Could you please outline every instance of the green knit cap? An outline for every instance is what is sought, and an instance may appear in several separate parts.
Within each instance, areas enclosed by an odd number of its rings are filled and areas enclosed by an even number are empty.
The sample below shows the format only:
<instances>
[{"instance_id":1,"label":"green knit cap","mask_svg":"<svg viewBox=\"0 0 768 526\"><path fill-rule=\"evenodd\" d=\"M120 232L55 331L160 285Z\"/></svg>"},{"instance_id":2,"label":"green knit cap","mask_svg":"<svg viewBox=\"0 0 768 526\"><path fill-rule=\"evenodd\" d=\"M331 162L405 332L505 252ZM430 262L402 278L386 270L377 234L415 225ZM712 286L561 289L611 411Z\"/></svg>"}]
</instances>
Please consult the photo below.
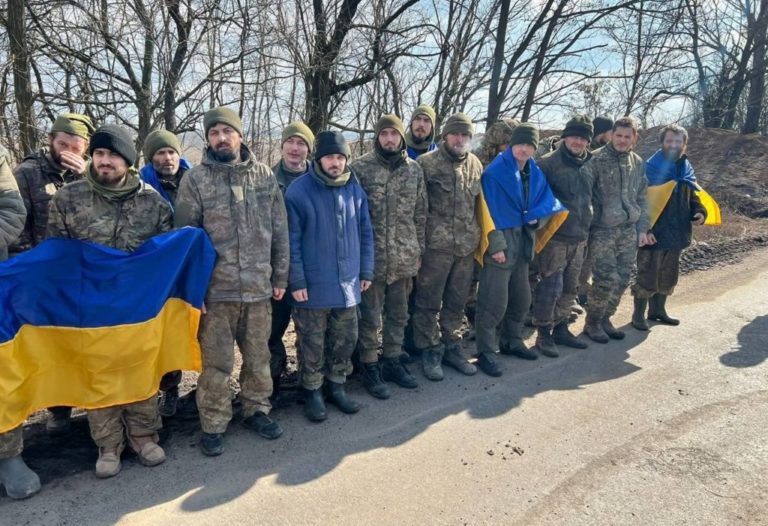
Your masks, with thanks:
<instances>
[{"instance_id":1,"label":"green knit cap","mask_svg":"<svg viewBox=\"0 0 768 526\"><path fill-rule=\"evenodd\" d=\"M411 119L411 123L416 116L421 115L427 116L430 120L434 129L436 121L436 112L432 106L425 104L419 104L415 109L412 114Z\"/></svg>"},{"instance_id":2,"label":"green knit cap","mask_svg":"<svg viewBox=\"0 0 768 526\"><path fill-rule=\"evenodd\" d=\"M143 152L144 158L147 163L151 162L154 155L157 151L163 148L172 148L181 156L181 145L176 135L170 131L158 129L151 132L145 139L143 147Z\"/></svg>"},{"instance_id":3,"label":"green knit cap","mask_svg":"<svg viewBox=\"0 0 768 526\"><path fill-rule=\"evenodd\" d=\"M204 115L203 119L205 135L207 137L209 129L217 124L224 124L229 126L236 130L242 138L243 134L243 129L242 122L238 114L232 109L225 107L218 107L207 111Z\"/></svg>"},{"instance_id":4,"label":"green knit cap","mask_svg":"<svg viewBox=\"0 0 768 526\"><path fill-rule=\"evenodd\" d=\"M452 115L447 119L443 126L442 133L442 138L451 133L458 134L462 134L467 133L473 136L474 132L474 125L471 118L465 114L460 112Z\"/></svg>"},{"instance_id":5,"label":"green knit cap","mask_svg":"<svg viewBox=\"0 0 768 526\"><path fill-rule=\"evenodd\" d=\"M591 119L586 115L581 114L575 116L568 121L562 134L560 135L564 138L570 136L582 137L588 141L591 141L593 137L594 127Z\"/></svg>"},{"instance_id":6,"label":"green knit cap","mask_svg":"<svg viewBox=\"0 0 768 526\"><path fill-rule=\"evenodd\" d=\"M535 148L538 148L539 138L539 132L536 126L527 122L523 122L514 128L511 135L509 144L512 146L518 144L527 144L531 145Z\"/></svg>"},{"instance_id":7,"label":"green knit cap","mask_svg":"<svg viewBox=\"0 0 768 526\"><path fill-rule=\"evenodd\" d=\"M396 114L385 114L380 117L375 126L375 134L377 138L382 130L389 128L395 129L405 141L405 129L402 121Z\"/></svg>"},{"instance_id":8,"label":"green knit cap","mask_svg":"<svg viewBox=\"0 0 768 526\"><path fill-rule=\"evenodd\" d=\"M298 137L304 141L307 144L309 151L313 151L315 137L310 128L302 121L294 121L286 126L283 130L282 133L281 145L287 141L290 137Z\"/></svg>"},{"instance_id":9,"label":"green knit cap","mask_svg":"<svg viewBox=\"0 0 768 526\"><path fill-rule=\"evenodd\" d=\"M90 136L95 130L91 119L85 115L74 113L61 113L55 120L51 129L51 133L62 132L89 140Z\"/></svg>"}]
</instances>

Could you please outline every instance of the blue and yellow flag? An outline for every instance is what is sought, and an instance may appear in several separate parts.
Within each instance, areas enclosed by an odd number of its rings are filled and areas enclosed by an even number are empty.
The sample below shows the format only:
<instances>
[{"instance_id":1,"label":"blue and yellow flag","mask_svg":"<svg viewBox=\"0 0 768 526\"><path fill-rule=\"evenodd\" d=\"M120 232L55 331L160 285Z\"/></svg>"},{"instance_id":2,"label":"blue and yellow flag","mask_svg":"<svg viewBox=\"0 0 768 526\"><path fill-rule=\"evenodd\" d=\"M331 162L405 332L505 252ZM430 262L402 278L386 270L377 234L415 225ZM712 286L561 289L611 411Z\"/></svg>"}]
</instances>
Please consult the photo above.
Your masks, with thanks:
<instances>
[{"instance_id":1,"label":"blue and yellow flag","mask_svg":"<svg viewBox=\"0 0 768 526\"><path fill-rule=\"evenodd\" d=\"M153 238L131 253L76 240L52 239L0 265L0 432L5 432L21 424L34 411L53 406L69 406L93 409L144 400L156 393L162 376L173 370L201 370L201 356L197 333L202 306L215 261L216 254L205 232L195 228L185 228Z\"/></svg>"}]
</instances>

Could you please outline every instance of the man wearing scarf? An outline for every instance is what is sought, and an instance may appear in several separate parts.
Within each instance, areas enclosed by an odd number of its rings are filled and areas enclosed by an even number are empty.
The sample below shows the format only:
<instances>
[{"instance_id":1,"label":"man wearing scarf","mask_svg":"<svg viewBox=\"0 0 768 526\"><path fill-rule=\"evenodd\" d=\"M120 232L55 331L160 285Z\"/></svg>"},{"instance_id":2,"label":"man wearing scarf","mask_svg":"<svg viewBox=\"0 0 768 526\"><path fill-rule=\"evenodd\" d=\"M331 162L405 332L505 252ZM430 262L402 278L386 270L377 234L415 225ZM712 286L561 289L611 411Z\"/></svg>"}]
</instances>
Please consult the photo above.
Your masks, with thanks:
<instances>
[{"instance_id":1,"label":"man wearing scarf","mask_svg":"<svg viewBox=\"0 0 768 526\"><path fill-rule=\"evenodd\" d=\"M483 234L475 256L481 266L476 322L477 366L489 376L501 376L503 372L495 357L497 351L507 354L515 354L525 347L521 333L525 315L532 303L528 276L530 263L534 256L535 232L552 215L566 210L555 197L543 173L532 158L538 146L539 132L533 124L522 122L513 130L507 150L492 161L482 175L482 192L478 206L478 220Z\"/></svg>"},{"instance_id":2,"label":"man wearing scarf","mask_svg":"<svg viewBox=\"0 0 768 526\"><path fill-rule=\"evenodd\" d=\"M47 231L48 238L66 238L92 242L130 252L152 237L172 229L172 213L170 205L153 189L141 180L133 165L136 160L136 152L128 131L120 126L108 125L95 131L90 141L89 152L92 159L85 171L85 179L63 186L51 200ZM87 411L92 438L100 450L96 466L96 476L102 478L114 476L121 470L120 458L127 437L129 446L136 452L142 465L153 466L165 461L164 451L158 444L157 431L162 427L156 395L144 401Z\"/></svg>"},{"instance_id":3,"label":"man wearing scarf","mask_svg":"<svg viewBox=\"0 0 768 526\"><path fill-rule=\"evenodd\" d=\"M420 104L413 112L408 130L405 135L406 147L407 154L411 159L415 160L422 154L435 150L438 146L435 142L436 132L435 128L436 120L436 112L432 107L426 104Z\"/></svg>"},{"instance_id":4,"label":"man wearing scarf","mask_svg":"<svg viewBox=\"0 0 768 526\"><path fill-rule=\"evenodd\" d=\"M670 325L678 325L679 321L668 316L666 309L666 298L672 294L678 281L681 251L691 245L693 224L703 224L708 217L707 209L700 196L701 189L697 183L693 168L686 154L688 139L688 130L673 124L663 127L660 136L660 147L646 163L646 176L648 180L649 207L651 218L651 229L649 235L652 244L639 249L637 256L637 277L632 289L634 300L633 327L644 332L649 329L645 316L649 304L648 319ZM662 196L659 191L666 186L670 191Z\"/></svg>"}]
</instances>

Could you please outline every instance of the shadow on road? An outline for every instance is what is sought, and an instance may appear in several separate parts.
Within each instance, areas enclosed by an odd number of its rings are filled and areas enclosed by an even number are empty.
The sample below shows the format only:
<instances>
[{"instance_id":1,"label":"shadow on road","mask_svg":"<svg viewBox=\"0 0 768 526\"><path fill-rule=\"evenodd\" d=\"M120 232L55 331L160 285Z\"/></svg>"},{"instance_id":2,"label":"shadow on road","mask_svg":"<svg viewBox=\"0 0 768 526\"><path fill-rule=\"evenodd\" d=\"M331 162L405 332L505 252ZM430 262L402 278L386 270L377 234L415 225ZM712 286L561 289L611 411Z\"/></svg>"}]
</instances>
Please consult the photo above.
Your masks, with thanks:
<instances>
[{"instance_id":1,"label":"shadow on road","mask_svg":"<svg viewBox=\"0 0 768 526\"><path fill-rule=\"evenodd\" d=\"M729 367L740 368L753 367L759 365L768 358L768 315L757 317L739 331L737 338L737 345L732 351L722 355L719 361L724 365Z\"/></svg>"}]
</instances>

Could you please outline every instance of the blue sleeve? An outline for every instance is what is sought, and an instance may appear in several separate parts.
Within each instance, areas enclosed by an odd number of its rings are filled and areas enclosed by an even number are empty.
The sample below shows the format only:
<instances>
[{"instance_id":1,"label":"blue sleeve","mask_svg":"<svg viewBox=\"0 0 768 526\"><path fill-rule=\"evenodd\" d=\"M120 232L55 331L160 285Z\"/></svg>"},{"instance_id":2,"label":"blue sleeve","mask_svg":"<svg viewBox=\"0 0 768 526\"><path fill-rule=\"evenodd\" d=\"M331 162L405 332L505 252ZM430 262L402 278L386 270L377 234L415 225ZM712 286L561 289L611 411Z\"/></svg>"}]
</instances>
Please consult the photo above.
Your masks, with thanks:
<instances>
[{"instance_id":1,"label":"blue sleeve","mask_svg":"<svg viewBox=\"0 0 768 526\"><path fill-rule=\"evenodd\" d=\"M372 226L369 212L367 196L361 186L360 191L361 196L360 207L360 244L361 248L360 263L360 280L373 281L374 275L374 239Z\"/></svg>"},{"instance_id":2,"label":"blue sleeve","mask_svg":"<svg viewBox=\"0 0 768 526\"><path fill-rule=\"evenodd\" d=\"M305 277L302 253L302 243L304 220L300 205L302 200L297 195L296 189L290 188L285 197L285 203L288 221L290 256L288 287L290 291L300 290L307 288L307 282Z\"/></svg>"}]
</instances>

